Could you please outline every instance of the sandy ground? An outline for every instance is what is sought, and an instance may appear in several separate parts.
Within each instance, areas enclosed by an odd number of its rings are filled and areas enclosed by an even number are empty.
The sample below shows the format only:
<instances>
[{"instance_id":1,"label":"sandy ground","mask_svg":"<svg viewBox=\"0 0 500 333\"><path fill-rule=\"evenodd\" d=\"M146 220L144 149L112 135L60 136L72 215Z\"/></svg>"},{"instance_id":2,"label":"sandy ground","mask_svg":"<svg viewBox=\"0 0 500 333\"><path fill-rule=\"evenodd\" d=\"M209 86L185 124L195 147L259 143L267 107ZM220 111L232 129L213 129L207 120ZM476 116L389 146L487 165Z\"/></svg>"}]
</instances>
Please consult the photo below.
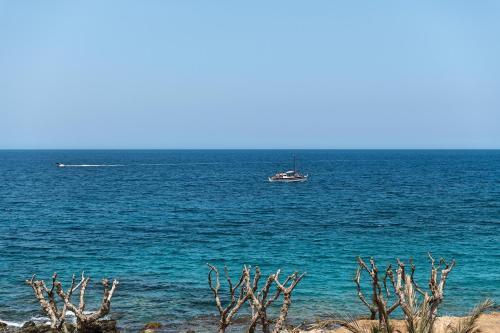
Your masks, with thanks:
<instances>
[{"instance_id":1,"label":"sandy ground","mask_svg":"<svg viewBox=\"0 0 500 333\"><path fill-rule=\"evenodd\" d=\"M485 314L480 317L478 321L478 326L480 329L481 333L500 333L500 312L494 312L496 313ZM438 318L435 327L435 333L447 333L449 326L454 324L463 317L450 317L444 316ZM339 328L332 330L321 330L303 331L301 332L314 333L349 333L351 332L344 328ZM391 320L396 329L403 333L406 333L405 325L403 320ZM357 323L362 327L369 327L373 324L378 323L375 321L365 320L361 320Z\"/></svg>"}]
</instances>

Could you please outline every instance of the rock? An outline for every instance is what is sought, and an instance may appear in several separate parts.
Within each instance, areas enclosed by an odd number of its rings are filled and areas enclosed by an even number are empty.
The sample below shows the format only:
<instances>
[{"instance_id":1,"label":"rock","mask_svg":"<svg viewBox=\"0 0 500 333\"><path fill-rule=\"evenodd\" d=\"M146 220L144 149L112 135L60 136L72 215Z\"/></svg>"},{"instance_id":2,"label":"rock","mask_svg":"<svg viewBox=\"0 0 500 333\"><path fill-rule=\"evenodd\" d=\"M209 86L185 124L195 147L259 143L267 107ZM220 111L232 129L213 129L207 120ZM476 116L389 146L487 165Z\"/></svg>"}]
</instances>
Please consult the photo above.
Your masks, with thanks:
<instances>
[{"instance_id":1,"label":"rock","mask_svg":"<svg viewBox=\"0 0 500 333\"><path fill-rule=\"evenodd\" d=\"M36 323L32 321L27 321L29 322L24 323L22 327L21 328L21 332L26 333L37 333L38 331L38 329Z\"/></svg>"},{"instance_id":2,"label":"rock","mask_svg":"<svg viewBox=\"0 0 500 333\"><path fill-rule=\"evenodd\" d=\"M118 333L119 331L116 326L116 321L114 320L100 320L83 327L78 330L78 333Z\"/></svg>"},{"instance_id":3,"label":"rock","mask_svg":"<svg viewBox=\"0 0 500 333\"><path fill-rule=\"evenodd\" d=\"M146 324L143 328L144 329L158 329L162 327L162 324L158 322L150 322Z\"/></svg>"},{"instance_id":4,"label":"rock","mask_svg":"<svg viewBox=\"0 0 500 333\"><path fill-rule=\"evenodd\" d=\"M116 326L116 320L101 320L84 327L79 330L78 333L117 333L119 332ZM20 333L61 333L56 330L45 324L38 325L31 321L26 323L25 323L19 331L16 332ZM66 326L69 333L75 332L75 326L71 324L67 323ZM1 328L0 332L2 332Z\"/></svg>"},{"instance_id":5,"label":"rock","mask_svg":"<svg viewBox=\"0 0 500 333\"><path fill-rule=\"evenodd\" d=\"M101 331L99 332L106 333L114 333L119 332L117 328L117 324L116 320L102 320L97 322L99 325L101 329Z\"/></svg>"},{"instance_id":6,"label":"rock","mask_svg":"<svg viewBox=\"0 0 500 333\"><path fill-rule=\"evenodd\" d=\"M57 330L54 329L50 327L50 325L43 324L37 325L35 322L31 321L27 321L21 328L19 332L26 333L57 333Z\"/></svg>"},{"instance_id":7,"label":"rock","mask_svg":"<svg viewBox=\"0 0 500 333\"><path fill-rule=\"evenodd\" d=\"M6 323L0 322L0 332L6 331L8 330L7 325Z\"/></svg>"},{"instance_id":8,"label":"rock","mask_svg":"<svg viewBox=\"0 0 500 333\"><path fill-rule=\"evenodd\" d=\"M32 328L36 327L36 323L32 321L27 321L29 322L24 323L22 327L22 329Z\"/></svg>"},{"instance_id":9,"label":"rock","mask_svg":"<svg viewBox=\"0 0 500 333\"><path fill-rule=\"evenodd\" d=\"M143 333L152 333L161 328L162 328L162 324L158 322L149 322L142 328L140 332Z\"/></svg>"}]
</instances>

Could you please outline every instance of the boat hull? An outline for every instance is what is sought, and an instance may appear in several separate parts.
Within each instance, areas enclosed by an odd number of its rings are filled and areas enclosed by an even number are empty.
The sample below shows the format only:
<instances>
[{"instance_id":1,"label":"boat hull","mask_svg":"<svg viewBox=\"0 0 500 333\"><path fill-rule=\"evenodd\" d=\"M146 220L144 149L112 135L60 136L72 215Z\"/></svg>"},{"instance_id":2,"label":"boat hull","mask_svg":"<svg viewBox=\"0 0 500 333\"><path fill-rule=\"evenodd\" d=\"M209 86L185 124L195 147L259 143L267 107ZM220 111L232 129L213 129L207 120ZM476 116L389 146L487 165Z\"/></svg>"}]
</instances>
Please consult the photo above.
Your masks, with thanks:
<instances>
[{"instance_id":1,"label":"boat hull","mask_svg":"<svg viewBox=\"0 0 500 333\"><path fill-rule=\"evenodd\" d=\"M269 182L289 183L292 182L304 182L308 180L307 176L303 178L294 178L286 179L281 178L277 179L274 179L271 177L268 178Z\"/></svg>"}]
</instances>

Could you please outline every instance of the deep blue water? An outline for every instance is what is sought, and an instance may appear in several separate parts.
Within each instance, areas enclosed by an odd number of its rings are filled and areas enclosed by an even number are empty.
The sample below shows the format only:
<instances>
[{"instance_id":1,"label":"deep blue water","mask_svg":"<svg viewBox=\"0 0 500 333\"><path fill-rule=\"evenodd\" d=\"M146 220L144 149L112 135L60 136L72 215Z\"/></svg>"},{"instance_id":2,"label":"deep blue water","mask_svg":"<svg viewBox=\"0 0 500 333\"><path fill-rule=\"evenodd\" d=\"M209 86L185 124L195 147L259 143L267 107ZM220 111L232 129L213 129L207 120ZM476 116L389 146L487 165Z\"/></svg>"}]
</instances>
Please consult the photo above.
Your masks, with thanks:
<instances>
[{"instance_id":1,"label":"deep blue water","mask_svg":"<svg viewBox=\"0 0 500 333\"><path fill-rule=\"evenodd\" d=\"M40 315L39 307L24 280L34 273L46 279L56 270L65 281L83 269L97 283L101 277L117 277L121 283L113 301L112 312L123 327L133 329L150 320L176 325L193 326L216 313L206 279L206 263L225 264L236 274L243 264L260 265L266 274L281 267L286 274L296 270L309 272L297 289L290 316L298 320L339 311L365 311L357 298L352 280L356 255L375 256L381 266L397 258L415 257L420 283L426 285L429 268L426 251L457 260L457 265L450 275L442 312L462 313L484 297L500 298L500 151L459 151L307 150L297 151L301 171L311 174L309 182L296 184L267 183L267 176L290 167L291 151L280 150L200 151L190 150L136 151L0 151L0 319L21 322ZM77 164L98 164L103 166L56 168L54 162ZM90 289L97 300L99 284Z\"/></svg>"}]
</instances>

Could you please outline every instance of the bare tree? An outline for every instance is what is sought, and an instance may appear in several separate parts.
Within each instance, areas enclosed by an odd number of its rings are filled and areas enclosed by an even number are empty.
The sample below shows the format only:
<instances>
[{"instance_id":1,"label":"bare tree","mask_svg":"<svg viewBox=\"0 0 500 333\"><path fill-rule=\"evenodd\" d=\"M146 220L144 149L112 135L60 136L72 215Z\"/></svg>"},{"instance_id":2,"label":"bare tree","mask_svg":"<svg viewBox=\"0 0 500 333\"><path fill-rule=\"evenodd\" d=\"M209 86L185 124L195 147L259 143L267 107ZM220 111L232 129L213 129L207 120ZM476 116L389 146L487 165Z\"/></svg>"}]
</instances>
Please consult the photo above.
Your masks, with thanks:
<instances>
[{"instance_id":1,"label":"bare tree","mask_svg":"<svg viewBox=\"0 0 500 333\"><path fill-rule=\"evenodd\" d=\"M233 286L233 284L230 278L229 273L225 266L224 270L229 289L229 302L224 308L219 295L220 285L219 272L215 266L207 264L209 266L208 281L211 290L214 296L217 309L218 309L220 317L219 324L219 333L224 333L226 329L231 323L233 317L250 296L245 287L245 280L249 278L249 271L245 266L243 269L240 277L236 285ZM213 273L215 276L215 285L212 277ZM239 295L237 298L236 294L239 289Z\"/></svg>"},{"instance_id":2,"label":"bare tree","mask_svg":"<svg viewBox=\"0 0 500 333\"><path fill-rule=\"evenodd\" d=\"M253 282L251 283L249 268L246 268L248 272L246 283L246 289L250 296L250 304L252 315L248 332L251 333L255 332L256 326L260 322L264 333L271 333L271 321L268 317L267 310L282 294L284 299L281 307L280 314L274 326L273 332L279 332L283 326L288 313L289 308L291 304L291 294L293 290L303 277L305 273L299 276L296 272L287 278L282 285L279 281L280 269L277 273L269 275L263 287L258 292L258 286L261 275L260 268L256 266ZM271 289L274 284L277 290L271 294Z\"/></svg>"},{"instance_id":3,"label":"bare tree","mask_svg":"<svg viewBox=\"0 0 500 333\"><path fill-rule=\"evenodd\" d=\"M354 280L357 286L358 294L361 300L370 310L372 317L378 313L379 319L379 324L383 332L388 332L390 329L389 316L399 305L399 300L397 300L390 306L387 305L390 294L386 281L392 270L391 264L387 268L383 280L386 295L385 297L381 286L381 282L379 276L379 271L374 259L370 257L370 267L363 261L361 257L357 257L357 261L359 266ZM368 303L361 290L360 282L361 270L365 270L371 278L372 296L372 304Z\"/></svg>"},{"instance_id":4,"label":"bare tree","mask_svg":"<svg viewBox=\"0 0 500 333\"><path fill-rule=\"evenodd\" d=\"M59 330L64 326L66 314L66 306L59 310L57 304L55 297L55 290L56 286L59 282L57 280L57 275L55 272L52 277L52 285L50 289L48 288L43 280L35 280L36 276L37 275L33 275L31 279L26 281L27 284L32 287L36 297L40 304L42 308L48 316L51 322L50 327L54 329Z\"/></svg>"},{"instance_id":5,"label":"bare tree","mask_svg":"<svg viewBox=\"0 0 500 333\"><path fill-rule=\"evenodd\" d=\"M405 315L407 326L409 332L431 332L433 328L436 317L438 308L444 297L444 289L448 275L455 265L454 259L449 264L442 258L437 268L434 260L430 253L428 255L431 261L431 271L429 283L430 293L419 287L414 278L415 266L410 258L410 274L407 274L405 263L398 259L397 279L395 281L392 271L389 272L389 276L402 309ZM424 299L419 303L416 296L417 291ZM441 274L438 279L438 269L442 267Z\"/></svg>"},{"instance_id":6,"label":"bare tree","mask_svg":"<svg viewBox=\"0 0 500 333\"><path fill-rule=\"evenodd\" d=\"M100 307L95 311L91 312L85 311L86 304L85 301L85 291L90 281L90 277L85 277L83 272L80 281L78 287L74 287L75 279L73 275L72 287L65 293L60 283L56 285L57 293L64 302L65 309L66 308L74 313L77 319L77 329L80 330L94 325L97 321L105 316L110 312L111 300L116 288L119 283L117 280L113 280L111 287L109 282L106 278L101 281L104 290ZM71 301L71 295L76 288L80 287L79 303L77 308Z\"/></svg>"},{"instance_id":7,"label":"bare tree","mask_svg":"<svg viewBox=\"0 0 500 333\"><path fill-rule=\"evenodd\" d=\"M248 301L251 311L251 316L247 333L254 333L259 323L261 324L263 333L276 333L280 332L284 325L291 303L291 296L294 289L306 273L300 275L296 272L291 275L282 283L279 281L280 269L274 274L270 274L263 285L259 290L259 283L262 276L259 266L255 268L253 277L252 279L250 267L244 266L240 277L237 284L233 285L226 266L224 269L229 291L229 303L225 306L222 305L220 294L220 285L219 272L215 266L208 264L209 268L208 280L210 288L214 296L216 305L220 315L219 326L219 332L223 333L231 323L231 321L242 305ZM283 302L280 308L279 317L274 321L274 326L271 331L272 322L268 317L267 309L283 294ZM215 282L213 276L213 275L215 275Z\"/></svg>"}]
</instances>

